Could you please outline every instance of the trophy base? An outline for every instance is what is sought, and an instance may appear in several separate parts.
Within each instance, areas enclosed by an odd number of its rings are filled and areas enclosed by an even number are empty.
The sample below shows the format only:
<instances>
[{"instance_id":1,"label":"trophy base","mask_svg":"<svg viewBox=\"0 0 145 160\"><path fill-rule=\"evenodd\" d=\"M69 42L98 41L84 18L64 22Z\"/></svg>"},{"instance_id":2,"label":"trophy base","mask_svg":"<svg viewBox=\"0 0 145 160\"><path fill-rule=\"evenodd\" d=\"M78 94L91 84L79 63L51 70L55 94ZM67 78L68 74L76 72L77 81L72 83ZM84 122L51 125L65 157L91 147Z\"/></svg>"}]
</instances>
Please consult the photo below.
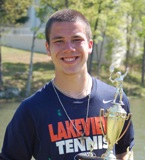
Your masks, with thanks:
<instances>
[{"instance_id":1,"label":"trophy base","mask_svg":"<svg viewBox=\"0 0 145 160\"><path fill-rule=\"evenodd\" d=\"M87 155L83 153L81 153L77 155L77 158L79 158L79 160L105 160L103 158L95 156L92 155L92 156Z\"/></svg>"},{"instance_id":2,"label":"trophy base","mask_svg":"<svg viewBox=\"0 0 145 160\"><path fill-rule=\"evenodd\" d=\"M107 152L103 155L102 156L103 160L116 160L116 159L115 155L114 155L112 150L107 150Z\"/></svg>"}]
</instances>

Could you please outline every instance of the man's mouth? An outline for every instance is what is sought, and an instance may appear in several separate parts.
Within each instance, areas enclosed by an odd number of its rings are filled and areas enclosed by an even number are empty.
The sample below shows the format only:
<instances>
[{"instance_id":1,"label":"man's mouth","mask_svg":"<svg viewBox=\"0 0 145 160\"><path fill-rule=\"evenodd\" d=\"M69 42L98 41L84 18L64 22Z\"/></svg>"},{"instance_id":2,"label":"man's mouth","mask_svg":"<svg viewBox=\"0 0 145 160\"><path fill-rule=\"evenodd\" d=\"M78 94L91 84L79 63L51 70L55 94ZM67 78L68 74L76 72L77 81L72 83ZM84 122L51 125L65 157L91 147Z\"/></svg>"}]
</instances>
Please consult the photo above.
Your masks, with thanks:
<instances>
[{"instance_id":1,"label":"man's mouth","mask_svg":"<svg viewBox=\"0 0 145 160\"><path fill-rule=\"evenodd\" d=\"M62 58L63 61L68 62L73 62L79 57L75 57L71 58Z\"/></svg>"}]
</instances>

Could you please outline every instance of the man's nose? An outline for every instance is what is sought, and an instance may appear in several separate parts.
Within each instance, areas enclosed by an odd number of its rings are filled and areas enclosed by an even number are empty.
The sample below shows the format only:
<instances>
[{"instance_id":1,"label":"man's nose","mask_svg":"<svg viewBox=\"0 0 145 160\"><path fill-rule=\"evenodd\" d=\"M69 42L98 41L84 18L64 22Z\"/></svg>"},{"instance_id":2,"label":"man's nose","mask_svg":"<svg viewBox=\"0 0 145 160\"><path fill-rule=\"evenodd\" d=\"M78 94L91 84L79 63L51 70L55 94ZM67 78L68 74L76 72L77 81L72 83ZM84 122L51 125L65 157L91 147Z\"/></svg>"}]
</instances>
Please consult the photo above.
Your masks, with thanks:
<instances>
[{"instance_id":1,"label":"man's nose","mask_svg":"<svg viewBox=\"0 0 145 160\"><path fill-rule=\"evenodd\" d=\"M75 47L73 43L69 41L67 42L65 42L64 48L64 52L68 52L69 51L74 52L75 51Z\"/></svg>"}]
</instances>

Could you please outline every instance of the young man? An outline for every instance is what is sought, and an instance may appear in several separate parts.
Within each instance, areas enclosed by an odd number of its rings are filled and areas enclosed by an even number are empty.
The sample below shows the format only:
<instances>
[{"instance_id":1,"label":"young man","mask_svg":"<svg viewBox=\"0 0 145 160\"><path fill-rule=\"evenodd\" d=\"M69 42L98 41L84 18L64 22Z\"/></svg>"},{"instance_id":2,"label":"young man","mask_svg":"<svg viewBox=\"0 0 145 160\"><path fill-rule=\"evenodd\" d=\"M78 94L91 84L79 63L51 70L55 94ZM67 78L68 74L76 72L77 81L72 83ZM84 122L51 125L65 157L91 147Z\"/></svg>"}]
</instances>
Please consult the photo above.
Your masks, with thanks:
<instances>
[{"instance_id":1,"label":"young man","mask_svg":"<svg viewBox=\"0 0 145 160\"><path fill-rule=\"evenodd\" d=\"M115 88L108 85L90 76L87 71L87 62L89 54L91 54L93 45L91 31L89 23L83 15L77 11L70 9L64 9L53 14L49 19L46 25L46 47L48 55L51 57L55 67L55 77L40 90L33 95L22 102L8 126L6 132L0 160L30 160L32 156L38 160L71 160L78 159L79 153L90 154L100 157L104 154L108 146L100 128L100 119L99 114L101 108L106 109L110 107L111 103L104 104L102 99L113 99L115 92ZM126 133L115 146L115 152L118 158L125 160L127 159L127 148L132 149L134 142L134 134L132 122ZM123 98L124 108L128 114L129 112L129 104L125 94ZM126 127L128 120L125 125Z\"/></svg>"}]
</instances>

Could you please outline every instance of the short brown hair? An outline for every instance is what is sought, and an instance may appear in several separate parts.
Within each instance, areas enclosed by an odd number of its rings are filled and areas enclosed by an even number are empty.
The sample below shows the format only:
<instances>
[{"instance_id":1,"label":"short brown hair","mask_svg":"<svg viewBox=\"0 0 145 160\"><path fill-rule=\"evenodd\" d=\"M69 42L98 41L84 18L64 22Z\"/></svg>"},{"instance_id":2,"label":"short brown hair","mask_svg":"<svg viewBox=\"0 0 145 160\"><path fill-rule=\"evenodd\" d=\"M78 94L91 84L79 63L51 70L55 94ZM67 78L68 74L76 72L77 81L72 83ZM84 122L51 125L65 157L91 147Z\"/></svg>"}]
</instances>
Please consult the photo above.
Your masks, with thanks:
<instances>
[{"instance_id":1,"label":"short brown hair","mask_svg":"<svg viewBox=\"0 0 145 160\"><path fill-rule=\"evenodd\" d=\"M88 21L85 17L84 15L77 11L72 9L62 9L64 10L60 10L51 15L48 20L46 24L45 30L45 34L46 40L48 43L48 44L50 43L49 38L52 24L55 22L78 22L78 21L83 23L84 25L87 38L89 41L92 37L92 34L89 22Z\"/></svg>"}]
</instances>

